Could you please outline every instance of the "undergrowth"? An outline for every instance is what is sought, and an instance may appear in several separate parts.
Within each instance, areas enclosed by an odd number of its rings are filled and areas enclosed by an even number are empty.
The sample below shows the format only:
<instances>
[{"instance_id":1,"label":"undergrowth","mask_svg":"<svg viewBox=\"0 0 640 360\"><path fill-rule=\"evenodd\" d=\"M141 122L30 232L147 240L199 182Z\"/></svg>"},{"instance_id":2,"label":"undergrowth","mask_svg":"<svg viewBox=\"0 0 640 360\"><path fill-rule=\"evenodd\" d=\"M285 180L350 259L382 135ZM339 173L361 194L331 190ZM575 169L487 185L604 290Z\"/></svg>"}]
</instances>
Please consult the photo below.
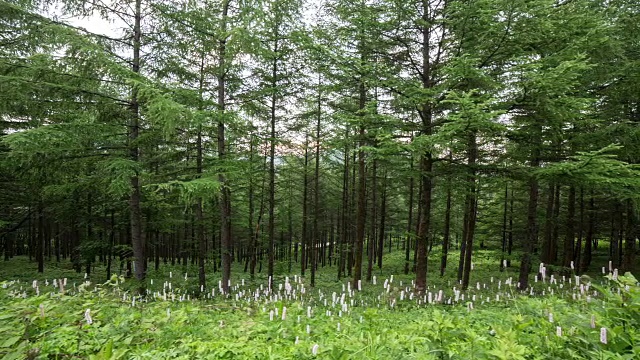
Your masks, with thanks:
<instances>
[{"instance_id":1,"label":"undergrowth","mask_svg":"<svg viewBox=\"0 0 640 360\"><path fill-rule=\"evenodd\" d=\"M640 359L640 289L634 275L599 277L557 276L555 281L546 278L534 283L529 291L519 292L512 279L514 273L483 270L481 260L475 269L485 281L476 283L468 290L462 291L449 279L434 280L427 294L413 294L410 276L376 272L376 283L363 285L362 291L354 291L347 282L338 282L330 272L319 272L319 286L309 289L306 278L279 276L272 291L263 277L235 280L231 293L222 295L216 287L198 296L197 279L176 269L148 274L155 281L145 298L132 296L127 279L115 275L106 283L75 277L65 269L50 269L46 279L18 277L2 281L0 292L0 355L4 359L311 359Z\"/></svg>"}]
</instances>

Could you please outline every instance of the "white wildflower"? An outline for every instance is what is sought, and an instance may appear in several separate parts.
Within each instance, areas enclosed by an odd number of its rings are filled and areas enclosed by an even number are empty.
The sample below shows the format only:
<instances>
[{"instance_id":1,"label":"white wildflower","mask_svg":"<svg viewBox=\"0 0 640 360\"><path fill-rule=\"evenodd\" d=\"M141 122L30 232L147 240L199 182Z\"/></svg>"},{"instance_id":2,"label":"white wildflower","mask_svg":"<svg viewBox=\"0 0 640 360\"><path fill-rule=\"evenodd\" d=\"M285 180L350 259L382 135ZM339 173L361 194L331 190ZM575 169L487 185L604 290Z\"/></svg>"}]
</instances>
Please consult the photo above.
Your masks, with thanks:
<instances>
[{"instance_id":1,"label":"white wildflower","mask_svg":"<svg viewBox=\"0 0 640 360\"><path fill-rule=\"evenodd\" d=\"M90 309L87 309L84 314L84 318L89 326L90 325L94 322L93 321L90 313Z\"/></svg>"},{"instance_id":2,"label":"white wildflower","mask_svg":"<svg viewBox=\"0 0 640 360\"><path fill-rule=\"evenodd\" d=\"M607 344L607 331L604 327L600 329L600 339L601 343L606 344Z\"/></svg>"}]
</instances>

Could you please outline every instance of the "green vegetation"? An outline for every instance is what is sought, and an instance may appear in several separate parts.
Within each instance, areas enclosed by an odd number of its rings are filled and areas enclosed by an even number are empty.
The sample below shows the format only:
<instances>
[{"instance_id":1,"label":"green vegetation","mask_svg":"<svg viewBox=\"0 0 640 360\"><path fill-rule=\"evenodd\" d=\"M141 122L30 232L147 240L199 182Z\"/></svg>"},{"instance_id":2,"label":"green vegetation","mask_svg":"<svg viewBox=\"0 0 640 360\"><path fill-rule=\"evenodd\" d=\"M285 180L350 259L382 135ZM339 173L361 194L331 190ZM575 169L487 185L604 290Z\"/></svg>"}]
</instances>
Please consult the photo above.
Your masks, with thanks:
<instances>
[{"instance_id":1,"label":"green vegetation","mask_svg":"<svg viewBox=\"0 0 640 360\"><path fill-rule=\"evenodd\" d=\"M307 278L277 278L273 292L268 292L266 279L244 280L232 284L231 293L224 297L218 293L198 298L197 278L178 272L149 274L154 279L150 295L143 299L136 297L123 277L115 276L105 284L91 284L81 277L69 278L63 289L51 279L34 282L25 278L2 282L0 297L2 320L0 350L5 359L42 358L140 359L201 358L224 359L279 359L302 358L347 359L560 359L634 359L640 355L640 285L630 274L613 279L582 277L578 283L573 279L536 283L534 292L524 294L506 280L515 273L490 272L487 264L480 262L473 271L497 277L465 291L456 290L444 283L430 287L426 305L414 293L408 277L402 275L392 278L378 273L377 284L366 284L361 292L348 290L349 284L334 281L323 271L318 272L318 289L309 288ZM74 276L74 271L52 270L47 276ZM401 267L402 258L390 259ZM606 340L600 336L606 331Z\"/></svg>"},{"instance_id":2,"label":"green vegetation","mask_svg":"<svg viewBox=\"0 0 640 360\"><path fill-rule=\"evenodd\" d=\"M123 357L306 358L637 358L637 282L640 217L640 1L631 0L0 0L0 269L0 353L7 358Z\"/></svg>"}]
</instances>

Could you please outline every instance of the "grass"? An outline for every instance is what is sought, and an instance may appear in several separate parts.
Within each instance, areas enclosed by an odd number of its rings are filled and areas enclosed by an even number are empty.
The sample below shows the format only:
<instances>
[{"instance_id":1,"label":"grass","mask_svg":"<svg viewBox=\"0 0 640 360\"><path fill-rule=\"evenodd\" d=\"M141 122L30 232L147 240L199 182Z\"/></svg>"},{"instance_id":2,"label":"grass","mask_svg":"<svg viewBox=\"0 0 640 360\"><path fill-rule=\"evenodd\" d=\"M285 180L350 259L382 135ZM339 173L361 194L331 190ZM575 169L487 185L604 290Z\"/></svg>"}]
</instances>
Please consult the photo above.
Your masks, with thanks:
<instances>
[{"instance_id":1,"label":"grass","mask_svg":"<svg viewBox=\"0 0 640 360\"><path fill-rule=\"evenodd\" d=\"M573 276L557 277L557 282L533 282L532 290L523 293L516 289L517 267L500 273L495 252L483 250L474 254L473 286L467 291L457 290L453 265L445 277L430 275L428 294L413 294L411 282L414 276L401 274L405 261L400 251L386 255L384 267L375 271L376 284L364 283L361 292L350 290L346 281L337 281L334 267L319 268L316 288L309 288L308 279L282 273L275 278L273 291L268 291L266 277L260 273L253 280L243 274L239 264L234 269L233 290L224 297L215 287L200 298L195 267L167 266L149 272L149 294L145 300L132 296L131 281L116 277L107 282L104 269L97 266L88 280L65 264L48 263L44 274L37 274L35 265L21 258L0 264L0 355L7 359L39 358L61 359L82 358L105 359L303 359L312 358L335 359L529 359L640 358L640 308L637 281L632 276L609 280L595 273L577 280ZM63 294L56 279L65 278L67 283ZM218 284L217 274L210 274L209 284ZM607 343L600 342L602 327L607 335ZM431 270L438 267L435 255L430 263Z\"/></svg>"}]
</instances>

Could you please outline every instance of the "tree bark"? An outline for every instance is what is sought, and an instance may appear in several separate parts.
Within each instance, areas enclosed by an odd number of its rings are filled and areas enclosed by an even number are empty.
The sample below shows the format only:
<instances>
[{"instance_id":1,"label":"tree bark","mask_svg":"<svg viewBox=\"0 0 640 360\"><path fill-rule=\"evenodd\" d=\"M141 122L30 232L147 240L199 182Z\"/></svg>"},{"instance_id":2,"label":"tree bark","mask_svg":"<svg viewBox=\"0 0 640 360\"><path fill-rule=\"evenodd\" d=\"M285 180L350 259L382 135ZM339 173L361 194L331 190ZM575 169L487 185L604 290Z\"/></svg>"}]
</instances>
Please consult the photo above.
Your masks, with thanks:
<instances>
[{"instance_id":1,"label":"tree bark","mask_svg":"<svg viewBox=\"0 0 640 360\"><path fill-rule=\"evenodd\" d=\"M584 192L583 188L580 189L579 210L578 231L578 235L576 245L574 249L574 268L577 273L580 273L580 268L582 252L582 248L584 232L584 211L585 213L584 204Z\"/></svg>"},{"instance_id":2,"label":"tree bark","mask_svg":"<svg viewBox=\"0 0 640 360\"><path fill-rule=\"evenodd\" d=\"M387 196L387 184L386 171L383 171L383 179L381 199L380 219L378 235L378 248L377 246L378 254L378 266L381 270L382 267L385 231Z\"/></svg>"},{"instance_id":3,"label":"tree bark","mask_svg":"<svg viewBox=\"0 0 640 360\"><path fill-rule=\"evenodd\" d=\"M303 186L302 213L302 238L301 261L301 275L304 276L307 265L308 259L308 191L308 161L309 136L310 135L306 134L305 139L305 143L303 179L304 182Z\"/></svg>"},{"instance_id":4,"label":"tree bark","mask_svg":"<svg viewBox=\"0 0 640 360\"><path fill-rule=\"evenodd\" d=\"M523 245L523 252L521 260L519 275L519 289L524 290L528 288L529 282L529 275L531 270L532 252L534 245L537 241L538 230L537 225L537 212L539 189L539 185L537 180L533 174L529 177L529 198L527 210L527 227L528 233ZM530 165L532 170L537 169L540 165L540 144L536 144L532 152L531 161ZM538 134L542 132L541 126L537 130Z\"/></svg>"},{"instance_id":5,"label":"tree bark","mask_svg":"<svg viewBox=\"0 0 640 360\"><path fill-rule=\"evenodd\" d=\"M567 207L567 218L565 234L565 239L563 249L563 267L570 267L574 259L575 233L575 213L576 191L575 187L572 185L569 190L568 202Z\"/></svg>"},{"instance_id":6,"label":"tree bark","mask_svg":"<svg viewBox=\"0 0 640 360\"><path fill-rule=\"evenodd\" d=\"M618 222L616 218L620 216L620 212L619 205L617 201L615 201L614 210L611 214L611 230L610 237L609 256L609 260L614 268L618 268L619 267L617 254L618 252L618 239L620 231L621 231L618 226Z\"/></svg>"},{"instance_id":7,"label":"tree bark","mask_svg":"<svg viewBox=\"0 0 640 360\"><path fill-rule=\"evenodd\" d=\"M129 203L131 234L131 240L133 251L135 270L135 279L136 277L138 294L142 296L146 295L146 270L144 264L146 257L145 253L144 240L142 233L141 190L139 176L137 171L130 179L131 190L129 198ZM139 118L138 90L134 87L131 97L130 106L131 117L129 127L129 139L130 157L133 162L139 162L139 148L137 143L140 129ZM133 49L132 70L135 74L140 72L141 24L141 0L135 0L133 36Z\"/></svg>"},{"instance_id":8,"label":"tree bark","mask_svg":"<svg viewBox=\"0 0 640 360\"><path fill-rule=\"evenodd\" d=\"M352 276L355 260L355 256L357 233L357 199L356 201L357 189L356 183L357 177L357 173L359 166L355 166L357 165L359 152L354 151L351 161L352 165L351 174L351 184L349 212L350 227L349 228L349 241L347 257L348 266L347 267L347 275Z\"/></svg>"},{"instance_id":9,"label":"tree bark","mask_svg":"<svg viewBox=\"0 0 640 360\"><path fill-rule=\"evenodd\" d=\"M371 283L372 278L372 274L375 255L376 230L377 214L377 159L374 158L372 164L372 177L371 194L372 200L371 202L370 231L368 238L368 262L366 280Z\"/></svg>"},{"instance_id":10,"label":"tree bark","mask_svg":"<svg viewBox=\"0 0 640 360\"><path fill-rule=\"evenodd\" d=\"M507 244L507 225L508 203L508 187L509 189L508 183L505 183L504 199L503 208L502 234L502 244L500 264L500 270L502 273L505 269L505 255Z\"/></svg>"},{"instance_id":11,"label":"tree bark","mask_svg":"<svg viewBox=\"0 0 640 360\"><path fill-rule=\"evenodd\" d=\"M344 248L344 243L349 244L348 238L350 222L348 221L349 207L349 147L347 139L349 138L349 128L348 125L345 129L344 167L343 174L342 204L340 226L341 230L338 239L339 258L338 263L338 281L344 275L345 271L346 250Z\"/></svg>"},{"instance_id":12,"label":"tree bark","mask_svg":"<svg viewBox=\"0 0 640 360\"><path fill-rule=\"evenodd\" d=\"M317 251L316 247L319 241L319 234L320 230L318 224L320 213L319 199L320 187L319 181L320 155L320 141L321 119L321 93L318 89L317 108L318 106L317 113L315 137L315 158L314 181L314 210L313 229L311 261L311 277L310 286L314 288L315 284L317 255ZM319 77L318 82L318 86L320 86L321 82ZM324 246L323 248L323 264L324 262ZM325 244L325 240L321 243Z\"/></svg>"},{"instance_id":13,"label":"tree bark","mask_svg":"<svg viewBox=\"0 0 640 360\"><path fill-rule=\"evenodd\" d=\"M472 257L473 243L476 225L477 203L476 164L478 153L478 148L475 131L469 131L468 138L468 147L469 151L467 164L469 168L467 178L468 186L467 201L468 221L466 225L466 240L466 247L464 265L464 270L462 280L462 288L466 290L469 284Z\"/></svg>"},{"instance_id":14,"label":"tree bark","mask_svg":"<svg viewBox=\"0 0 640 360\"><path fill-rule=\"evenodd\" d=\"M514 212L514 190L512 186L510 193L509 210L509 225L508 236L507 255L508 253L507 262L507 267L511 267L511 258L513 247L513 236L514 230L513 226Z\"/></svg>"},{"instance_id":15,"label":"tree bark","mask_svg":"<svg viewBox=\"0 0 640 360\"><path fill-rule=\"evenodd\" d=\"M269 287L272 286L274 271L275 232L275 161L276 125L276 110L277 90L278 58L279 45L278 30L279 23L275 25L274 47L273 51L275 55L272 61L271 76L272 76L271 91L270 118L270 151L269 174L269 211L268 234L269 247L268 254L268 265Z\"/></svg>"},{"instance_id":16,"label":"tree bark","mask_svg":"<svg viewBox=\"0 0 640 360\"><path fill-rule=\"evenodd\" d=\"M250 276L253 280L255 273L255 267L257 254L257 250L254 239L254 232L257 232L257 229L254 231L254 181L254 173L253 169L254 159L254 134L252 130L250 135L249 146L249 176L248 183L249 181L248 194L248 231L250 235L248 253L248 259Z\"/></svg>"},{"instance_id":17,"label":"tree bark","mask_svg":"<svg viewBox=\"0 0 640 360\"><path fill-rule=\"evenodd\" d=\"M555 183L551 182L549 184L546 210L545 217L545 226L544 237L542 246L541 251L541 261L546 264L551 263L552 259L552 253L554 245L553 240L553 229L555 220L553 210L554 212L555 187Z\"/></svg>"},{"instance_id":18,"label":"tree bark","mask_svg":"<svg viewBox=\"0 0 640 360\"><path fill-rule=\"evenodd\" d=\"M426 290L427 282L427 252L430 241L429 237L432 195L432 174L433 160L431 150L423 150L420 158L421 184L422 193L420 197L421 213L420 213L416 247L416 273L415 288L418 293L422 293ZM431 43L430 10L430 2L427 0L422 0L423 13L422 18L423 24L421 25L422 41L421 47L422 57L422 68L421 81L423 89L428 89L432 88L431 60L430 47ZM422 121L421 132L423 136L431 136L433 131L432 126L432 104L425 102L419 112Z\"/></svg>"},{"instance_id":19,"label":"tree bark","mask_svg":"<svg viewBox=\"0 0 640 360\"><path fill-rule=\"evenodd\" d=\"M633 202L631 200L627 200L627 213L626 236L625 243L623 260L622 265L622 270L626 272L631 272L635 264L636 248L637 226L637 221Z\"/></svg>"},{"instance_id":20,"label":"tree bark","mask_svg":"<svg viewBox=\"0 0 640 360\"><path fill-rule=\"evenodd\" d=\"M405 260L404 273L408 274L410 270L410 258L411 250L413 225L412 222L413 218L414 196L414 175L413 177L414 164L413 155L410 158L410 167L409 190L409 198L407 226L407 233L405 243Z\"/></svg>"},{"instance_id":21,"label":"tree bark","mask_svg":"<svg viewBox=\"0 0 640 360\"><path fill-rule=\"evenodd\" d=\"M585 242L584 253L580 265L580 269L582 273L586 272L591 264L592 258L592 250L593 238L595 231L595 205L594 198L592 193L589 200L588 220L587 231Z\"/></svg>"},{"instance_id":22,"label":"tree bark","mask_svg":"<svg viewBox=\"0 0 640 360\"><path fill-rule=\"evenodd\" d=\"M45 241L44 220L44 214L43 205L41 201L38 204L37 223L37 227L36 252L36 258L38 265L38 273L44 273L44 245Z\"/></svg>"},{"instance_id":23,"label":"tree bark","mask_svg":"<svg viewBox=\"0 0 640 360\"><path fill-rule=\"evenodd\" d=\"M560 222L559 220L560 216L561 202L560 204L561 196L561 191L562 189L560 185L555 186L554 204L553 227L552 238L551 242L553 245L550 250L550 263L554 263L554 264L558 262L559 244L559 232Z\"/></svg>"},{"instance_id":24,"label":"tree bark","mask_svg":"<svg viewBox=\"0 0 640 360\"><path fill-rule=\"evenodd\" d=\"M203 200L200 196L196 201L195 207L198 248L198 252L197 256L198 260L199 282L200 288L203 292L206 287L206 274L205 270L206 248L206 242L204 225L203 204ZM203 150L202 125L198 125L196 144L196 174L197 178L201 178L203 170ZM204 54L201 54L199 85L199 99L200 103L199 107L202 111L204 84L204 72L205 58Z\"/></svg>"},{"instance_id":25,"label":"tree bark","mask_svg":"<svg viewBox=\"0 0 640 360\"><path fill-rule=\"evenodd\" d=\"M448 252L450 245L450 239L451 217L452 194L451 187L451 177L449 177L447 187L447 196L445 212L444 227L443 236L442 251L440 269L440 275L444 276L447 264ZM449 156L451 160L452 154L450 151Z\"/></svg>"},{"instance_id":26,"label":"tree bark","mask_svg":"<svg viewBox=\"0 0 640 360\"><path fill-rule=\"evenodd\" d=\"M221 264L222 270L222 290L228 294L231 274L231 265L232 259L231 255L233 243L231 237L231 223L230 218L231 208L230 191L224 171L220 170L218 177L221 187L220 201L219 202L221 220L220 225L221 229L220 238ZM225 34L227 30L227 21L229 5L230 0L224 0L222 8L222 36L219 40L218 49L219 61L217 102L219 114L219 119L217 129L218 160L222 163L226 162L226 145L224 116L226 108L226 51L227 39Z\"/></svg>"},{"instance_id":27,"label":"tree bark","mask_svg":"<svg viewBox=\"0 0 640 360\"><path fill-rule=\"evenodd\" d=\"M353 282L354 288L357 288L358 281L362 279L362 267L364 240L365 234L366 212L366 185L365 154L363 148L365 144L365 137L366 133L364 124L361 124L359 131L358 167L357 209L356 222L356 237L354 243L354 259ZM359 111L362 112L361 116L364 117L366 101L366 91L364 83L361 80L359 92Z\"/></svg>"}]
</instances>

